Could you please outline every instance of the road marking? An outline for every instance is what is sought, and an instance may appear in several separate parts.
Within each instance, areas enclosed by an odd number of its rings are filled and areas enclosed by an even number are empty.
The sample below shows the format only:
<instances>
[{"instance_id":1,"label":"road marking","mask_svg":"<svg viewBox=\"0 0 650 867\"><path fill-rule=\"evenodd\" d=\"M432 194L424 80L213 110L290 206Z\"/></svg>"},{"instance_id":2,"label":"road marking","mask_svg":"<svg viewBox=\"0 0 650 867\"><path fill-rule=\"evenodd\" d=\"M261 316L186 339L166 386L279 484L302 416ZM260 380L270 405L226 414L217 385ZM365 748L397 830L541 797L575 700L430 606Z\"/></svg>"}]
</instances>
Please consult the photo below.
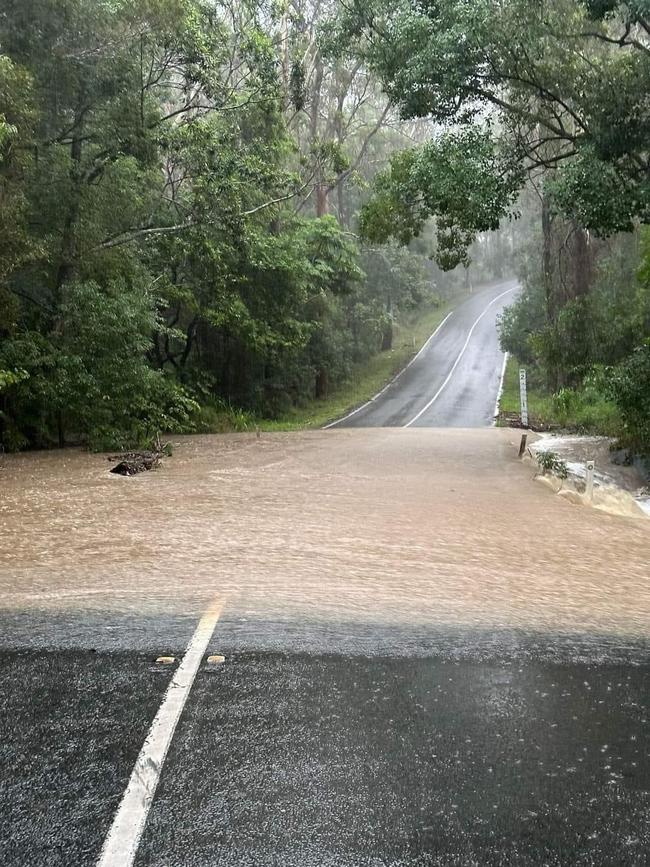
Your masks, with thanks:
<instances>
[{"instance_id":1,"label":"road marking","mask_svg":"<svg viewBox=\"0 0 650 867\"><path fill-rule=\"evenodd\" d=\"M215 600L202 617L188 645L184 656L168 687L161 705L152 723L131 775L129 782L102 849L96 867L129 867L133 864L164 763L177 724L186 702L200 664L223 608L223 603Z\"/></svg>"},{"instance_id":2,"label":"road marking","mask_svg":"<svg viewBox=\"0 0 650 867\"><path fill-rule=\"evenodd\" d=\"M503 362L498 392L497 395L494 412L494 420L493 425L496 425L500 409L500 404L503 393L507 365L509 357L509 353L505 351L503 358Z\"/></svg>"},{"instance_id":3,"label":"road marking","mask_svg":"<svg viewBox=\"0 0 650 867\"><path fill-rule=\"evenodd\" d=\"M402 375L418 358L426 349L450 317L454 311L450 311L429 337L414 357L409 361L407 365L403 368L376 394L369 400L354 410L343 417L335 421L324 426L324 430L335 426L355 415L375 401L397 381Z\"/></svg>"},{"instance_id":4,"label":"road marking","mask_svg":"<svg viewBox=\"0 0 650 867\"><path fill-rule=\"evenodd\" d=\"M454 372L465 352L475 329L479 323L486 314L491 306L506 295L516 290L519 287L515 286L500 294L491 300L473 324L469 332L466 340L460 352L446 378L436 393L426 405L410 420L402 427L407 428L414 424L435 402L439 397L448 384Z\"/></svg>"}]
</instances>

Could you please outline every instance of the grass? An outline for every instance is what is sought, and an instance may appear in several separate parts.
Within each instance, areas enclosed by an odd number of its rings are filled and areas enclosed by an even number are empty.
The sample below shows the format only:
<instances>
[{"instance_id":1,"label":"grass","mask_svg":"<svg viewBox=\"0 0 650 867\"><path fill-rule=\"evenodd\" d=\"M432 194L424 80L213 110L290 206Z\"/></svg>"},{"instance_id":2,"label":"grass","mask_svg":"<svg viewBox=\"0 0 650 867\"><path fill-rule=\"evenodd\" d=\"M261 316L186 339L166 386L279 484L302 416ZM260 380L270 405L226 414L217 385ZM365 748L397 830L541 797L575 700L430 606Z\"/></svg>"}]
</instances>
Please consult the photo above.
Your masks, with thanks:
<instances>
[{"instance_id":1,"label":"grass","mask_svg":"<svg viewBox=\"0 0 650 867\"><path fill-rule=\"evenodd\" d=\"M341 417L370 399L400 371L422 346L441 322L467 295L467 290L460 289L446 301L436 308L418 311L404 321L394 324L393 346L391 350L379 353L364 363L354 366L348 382L333 390L327 398L310 401L302 407L296 408L281 418L273 420L257 417L250 413L222 404L203 406L194 420L196 431L204 433L217 433L251 431L257 428L266 431L288 431L320 428L327 423Z\"/></svg>"},{"instance_id":2,"label":"grass","mask_svg":"<svg viewBox=\"0 0 650 867\"><path fill-rule=\"evenodd\" d=\"M529 421L532 428L542 430L562 430L584 434L591 434L617 437L621 434L622 422L616 406L605 398L594 388L587 385L579 390L565 388L556 394L551 394L538 383L534 371L528 382L528 401ZM500 403L500 425L507 425L511 416L520 414L519 362L514 357L509 357L505 375L503 392Z\"/></svg>"},{"instance_id":3,"label":"grass","mask_svg":"<svg viewBox=\"0 0 650 867\"><path fill-rule=\"evenodd\" d=\"M509 355L503 385L503 391L500 402L500 414L507 415L520 414L519 361ZM528 402L529 416L534 419L547 420L552 418L551 395L544 394L542 390L532 387L529 381L528 386Z\"/></svg>"},{"instance_id":4,"label":"grass","mask_svg":"<svg viewBox=\"0 0 650 867\"><path fill-rule=\"evenodd\" d=\"M349 382L332 391L328 398L310 401L306 406L292 410L289 414L278 420L258 420L259 429L271 431L297 430L318 428L340 417L369 400L407 364L451 310L465 297L465 291L459 292L436 309L420 311L409 320L394 325L393 349L379 353L366 362L354 367Z\"/></svg>"}]
</instances>

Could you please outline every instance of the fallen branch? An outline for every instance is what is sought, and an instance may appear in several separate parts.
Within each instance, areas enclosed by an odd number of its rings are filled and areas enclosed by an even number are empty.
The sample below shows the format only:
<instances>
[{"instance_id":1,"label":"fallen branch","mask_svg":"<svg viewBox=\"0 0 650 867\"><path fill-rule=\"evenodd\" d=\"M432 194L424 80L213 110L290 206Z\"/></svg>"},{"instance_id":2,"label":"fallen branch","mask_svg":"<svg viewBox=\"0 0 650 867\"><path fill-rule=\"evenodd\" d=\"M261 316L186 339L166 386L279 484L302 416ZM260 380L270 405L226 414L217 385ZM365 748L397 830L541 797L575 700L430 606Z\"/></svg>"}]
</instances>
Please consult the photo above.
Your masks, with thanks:
<instances>
[{"instance_id":1,"label":"fallen branch","mask_svg":"<svg viewBox=\"0 0 650 867\"><path fill-rule=\"evenodd\" d=\"M132 476L144 471L155 469L160 465L162 459L166 453L162 450L155 451L130 452L110 457L109 460L113 461L117 460L120 462L109 471L112 473L124 476Z\"/></svg>"}]
</instances>

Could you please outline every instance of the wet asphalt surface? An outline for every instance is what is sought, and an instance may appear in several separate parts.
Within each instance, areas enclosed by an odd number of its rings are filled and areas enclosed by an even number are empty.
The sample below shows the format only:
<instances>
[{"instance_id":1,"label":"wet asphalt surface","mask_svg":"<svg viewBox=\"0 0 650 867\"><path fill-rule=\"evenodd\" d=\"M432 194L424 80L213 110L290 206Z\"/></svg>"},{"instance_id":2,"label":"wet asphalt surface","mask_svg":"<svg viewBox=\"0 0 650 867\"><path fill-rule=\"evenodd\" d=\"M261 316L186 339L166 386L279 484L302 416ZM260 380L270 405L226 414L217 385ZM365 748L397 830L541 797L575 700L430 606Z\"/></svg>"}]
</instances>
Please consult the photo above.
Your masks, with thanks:
<instances>
[{"instance_id":1,"label":"wet asphalt surface","mask_svg":"<svg viewBox=\"0 0 650 867\"><path fill-rule=\"evenodd\" d=\"M435 865L644 865L650 862L650 642L604 633L571 635L523 629L482 629L372 617L379 608L369 583L364 619L243 616L246 599L234 599L218 623L207 652L226 655L223 667L201 665L172 742L136 858L136 867L272 867L431 867ZM197 612L163 614L154 610L77 609L71 596L41 609L32 605L0 611L0 865L8 867L82 867L95 864L149 728L197 622ZM436 414L447 406L449 423L479 426L491 420L502 357L494 345L494 305L473 332L483 350L467 350L442 396L421 422L442 423ZM416 362L402 377L407 390L400 416L386 401L386 414L357 417L354 424L401 424L441 380L408 386ZM462 316L466 329L440 333L453 363L474 320L503 286L471 300ZM473 370L483 362L480 401L468 396L464 362ZM160 653L177 657L174 666L157 665Z\"/></svg>"},{"instance_id":2,"label":"wet asphalt surface","mask_svg":"<svg viewBox=\"0 0 650 867\"><path fill-rule=\"evenodd\" d=\"M179 730L136 863L140 865L296 865L556 864L641 863L648 850L648 825L647 670L633 675L623 666L553 666L454 661L444 658L343 658L339 656L244 654L233 657L228 669L199 678L185 723ZM211 773L197 773L197 756L203 768L217 766L219 787Z\"/></svg>"},{"instance_id":3,"label":"wet asphalt surface","mask_svg":"<svg viewBox=\"0 0 650 867\"><path fill-rule=\"evenodd\" d=\"M163 867L226 865L369 865L639 865L647 863L650 835L649 646L512 633L395 629L365 624L356 640L353 623L324 626L226 621L218 626L209 650L228 655L224 667L202 665L175 734L135 863ZM37 645L0 651L2 807L0 814L0 863L6 865L94 865L146 733L174 670L156 664L151 631L140 650L39 649ZM173 636L163 651L182 653L181 632L191 624L158 622L158 635ZM132 644L132 623L123 622L119 644ZM263 650L242 648L255 635Z\"/></svg>"},{"instance_id":4,"label":"wet asphalt surface","mask_svg":"<svg viewBox=\"0 0 650 867\"><path fill-rule=\"evenodd\" d=\"M489 426L493 421L503 362L503 354L499 346L496 323L499 313L516 298L518 284L510 279L478 289L455 310L412 363L390 386L357 412L337 423L336 427L402 427L411 422L418 427L452 427L465 428ZM435 396L434 402L416 419L418 415Z\"/></svg>"}]
</instances>

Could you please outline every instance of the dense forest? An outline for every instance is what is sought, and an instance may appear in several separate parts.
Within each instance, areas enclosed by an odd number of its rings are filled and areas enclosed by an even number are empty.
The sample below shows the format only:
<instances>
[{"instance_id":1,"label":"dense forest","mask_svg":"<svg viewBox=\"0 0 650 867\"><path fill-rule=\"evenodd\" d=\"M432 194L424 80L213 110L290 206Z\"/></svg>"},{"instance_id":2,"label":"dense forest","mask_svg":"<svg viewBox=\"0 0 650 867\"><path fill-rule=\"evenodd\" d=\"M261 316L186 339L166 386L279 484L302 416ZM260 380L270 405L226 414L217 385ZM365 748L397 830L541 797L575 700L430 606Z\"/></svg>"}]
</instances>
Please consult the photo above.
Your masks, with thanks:
<instances>
[{"instance_id":1,"label":"dense forest","mask_svg":"<svg viewBox=\"0 0 650 867\"><path fill-rule=\"evenodd\" d=\"M362 243L356 232L356 213L376 170L387 164L387 155L426 135L426 122L403 120L359 59L324 54L319 31L337 11L317 0L292 4L199 0L8 0L0 13L0 430L5 449L84 441L95 447L126 445L148 439L158 430L202 431L226 412L236 421L238 410L273 418L312 399L322 398L349 376L351 368L391 345L393 324L404 314L434 305L465 276L447 278L429 259L426 244L410 250Z\"/></svg>"},{"instance_id":2,"label":"dense forest","mask_svg":"<svg viewBox=\"0 0 650 867\"><path fill-rule=\"evenodd\" d=\"M220 412L276 419L346 383L354 366L390 349L395 322L435 306L470 279L488 279L506 274L517 260L525 290L501 321L501 342L559 402L602 405L617 434L640 451L650 450L650 268L648 140L650 129L650 4L568 0L444 0L419 4L413 0L280 0L5 0L0 11L0 438L5 449L83 442L98 449L145 442L159 431L205 431Z\"/></svg>"},{"instance_id":3,"label":"dense forest","mask_svg":"<svg viewBox=\"0 0 650 867\"><path fill-rule=\"evenodd\" d=\"M501 322L501 344L534 373L534 381L551 395L559 416L583 418L588 428L612 433L640 452L650 453L650 235L646 226L650 217L650 4L645 0L623 3L600 0L477 0L471 3L455 0L420 4L409 0L355 0L342 18L337 38L379 76L386 93L405 117L426 117L439 123L441 131L419 147L405 149L391 158L390 168L376 179L374 196L361 213L361 231L376 242L394 238L406 244L434 219L439 263L448 268L465 258L467 246L478 232L496 229L503 220L523 220L526 226L518 253L524 292Z\"/></svg>"}]
</instances>

